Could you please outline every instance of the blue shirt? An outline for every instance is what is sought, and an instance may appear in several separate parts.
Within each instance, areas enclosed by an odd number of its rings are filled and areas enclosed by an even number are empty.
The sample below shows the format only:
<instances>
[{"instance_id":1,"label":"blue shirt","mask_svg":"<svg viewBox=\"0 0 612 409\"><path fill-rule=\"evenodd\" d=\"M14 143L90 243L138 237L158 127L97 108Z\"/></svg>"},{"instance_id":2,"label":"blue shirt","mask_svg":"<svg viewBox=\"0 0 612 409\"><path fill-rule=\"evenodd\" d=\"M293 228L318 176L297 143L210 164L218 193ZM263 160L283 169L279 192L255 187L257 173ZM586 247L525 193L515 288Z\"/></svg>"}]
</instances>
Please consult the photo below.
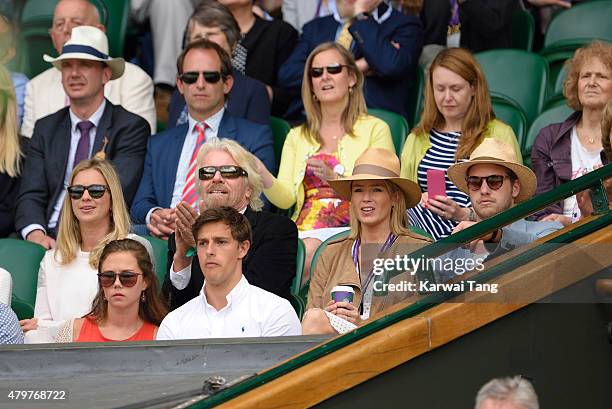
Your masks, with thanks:
<instances>
[{"instance_id":1,"label":"blue shirt","mask_svg":"<svg viewBox=\"0 0 612 409\"><path fill-rule=\"evenodd\" d=\"M21 73L11 72L11 76L15 92L16 97L17 111L17 118L18 122L17 125L20 130L24 114L24 108L25 98L26 86L29 80L25 75Z\"/></svg>"}]
</instances>

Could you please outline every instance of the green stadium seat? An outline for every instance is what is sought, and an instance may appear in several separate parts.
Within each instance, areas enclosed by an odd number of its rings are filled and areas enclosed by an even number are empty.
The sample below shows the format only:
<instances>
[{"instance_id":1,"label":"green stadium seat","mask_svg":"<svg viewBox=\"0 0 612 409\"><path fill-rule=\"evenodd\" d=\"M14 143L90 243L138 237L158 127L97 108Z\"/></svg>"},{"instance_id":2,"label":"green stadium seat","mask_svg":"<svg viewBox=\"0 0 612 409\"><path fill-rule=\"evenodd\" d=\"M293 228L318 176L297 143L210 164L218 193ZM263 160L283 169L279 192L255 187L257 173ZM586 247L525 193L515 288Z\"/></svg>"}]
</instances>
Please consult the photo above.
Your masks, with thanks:
<instances>
[{"instance_id":1,"label":"green stadium seat","mask_svg":"<svg viewBox=\"0 0 612 409\"><path fill-rule=\"evenodd\" d=\"M45 250L42 246L27 241L7 238L8 239L0 239L0 266L10 272L13 280L13 294L11 303L13 308L19 319L33 318L35 304L40 263L45 254Z\"/></svg>"},{"instance_id":2,"label":"green stadium seat","mask_svg":"<svg viewBox=\"0 0 612 409\"><path fill-rule=\"evenodd\" d=\"M533 121L541 111L545 102L547 87L548 67L544 59L539 55L525 51L509 49L500 49L482 52L475 55L483 70L491 92L504 95L517 102L523 110L529 124Z\"/></svg>"},{"instance_id":3,"label":"green stadium seat","mask_svg":"<svg viewBox=\"0 0 612 409\"><path fill-rule=\"evenodd\" d=\"M297 254L296 261L296 275L292 283L291 290L291 294L295 296L299 295L299 290L300 290L303 273L305 260L305 256L306 252L304 242L298 238Z\"/></svg>"},{"instance_id":4,"label":"green stadium seat","mask_svg":"<svg viewBox=\"0 0 612 409\"><path fill-rule=\"evenodd\" d=\"M146 235L148 236L142 236L150 242L153 248L155 258L154 262L155 262L156 275L158 280L159 288L160 291L166 276L167 269L167 265L168 249L167 241L152 236Z\"/></svg>"},{"instance_id":5,"label":"green stadium seat","mask_svg":"<svg viewBox=\"0 0 612 409\"><path fill-rule=\"evenodd\" d=\"M409 106L412 107L412 117L408 119L411 121L410 126L413 127L419 122L420 117L423 106L423 98L425 83L425 71L423 67L419 65L417 69L417 81L412 94L410 98Z\"/></svg>"},{"instance_id":6,"label":"green stadium seat","mask_svg":"<svg viewBox=\"0 0 612 409\"><path fill-rule=\"evenodd\" d=\"M405 118L398 114L385 110L371 108L367 110L369 114L377 117L386 122L390 129L396 153L400 157L402 148L409 131L408 123Z\"/></svg>"},{"instance_id":7,"label":"green stadium seat","mask_svg":"<svg viewBox=\"0 0 612 409\"><path fill-rule=\"evenodd\" d=\"M97 0L92 1L97 7L100 12L102 21L106 28L109 42L109 52L112 57L120 57L124 55L124 49L128 23L129 11L129 0ZM104 7L106 7L107 17L104 16Z\"/></svg>"},{"instance_id":8,"label":"green stadium seat","mask_svg":"<svg viewBox=\"0 0 612 409\"><path fill-rule=\"evenodd\" d=\"M24 73L28 78L32 78L51 67L51 65L43 60L43 55L46 54L53 56L58 56L54 48L48 30L50 24L35 25L24 27L20 32L17 41L17 53L15 65L15 71Z\"/></svg>"},{"instance_id":9,"label":"green stadium seat","mask_svg":"<svg viewBox=\"0 0 612 409\"><path fill-rule=\"evenodd\" d=\"M532 51L535 32L535 20L532 14L524 9L520 8L514 12L512 19L512 48L528 51Z\"/></svg>"},{"instance_id":10,"label":"green stadium seat","mask_svg":"<svg viewBox=\"0 0 612 409\"><path fill-rule=\"evenodd\" d=\"M507 97L500 95L492 95L492 106L496 117L505 123L511 126L514 131L520 147L522 145L522 141L525 139L527 130L527 119L521 107L514 101Z\"/></svg>"},{"instance_id":11,"label":"green stadium seat","mask_svg":"<svg viewBox=\"0 0 612 409\"><path fill-rule=\"evenodd\" d=\"M612 0L599 0L578 3L571 8L558 13L552 20L545 35L544 46L540 53L547 61L550 73L548 87L552 91L565 60L571 57L576 49L596 39L612 42Z\"/></svg>"},{"instance_id":12,"label":"green stadium seat","mask_svg":"<svg viewBox=\"0 0 612 409\"><path fill-rule=\"evenodd\" d=\"M287 135L291 129L290 124L286 121L278 117L270 116L270 124L273 135L274 143L274 150L277 166L280 166L281 157L284 144Z\"/></svg>"},{"instance_id":13,"label":"green stadium seat","mask_svg":"<svg viewBox=\"0 0 612 409\"><path fill-rule=\"evenodd\" d=\"M541 129L551 124L562 122L573 112L568 106L564 104L550 109L540 114L531 125L524 142L521 147L524 162L526 166L531 166L531 149L535 140Z\"/></svg>"},{"instance_id":14,"label":"green stadium seat","mask_svg":"<svg viewBox=\"0 0 612 409\"><path fill-rule=\"evenodd\" d=\"M608 41L612 41L612 0L599 0L577 3L571 8L558 13L551 21L546 32L544 42L544 47L548 48L568 40L583 41L583 44L589 42L593 39L600 39Z\"/></svg>"}]
</instances>

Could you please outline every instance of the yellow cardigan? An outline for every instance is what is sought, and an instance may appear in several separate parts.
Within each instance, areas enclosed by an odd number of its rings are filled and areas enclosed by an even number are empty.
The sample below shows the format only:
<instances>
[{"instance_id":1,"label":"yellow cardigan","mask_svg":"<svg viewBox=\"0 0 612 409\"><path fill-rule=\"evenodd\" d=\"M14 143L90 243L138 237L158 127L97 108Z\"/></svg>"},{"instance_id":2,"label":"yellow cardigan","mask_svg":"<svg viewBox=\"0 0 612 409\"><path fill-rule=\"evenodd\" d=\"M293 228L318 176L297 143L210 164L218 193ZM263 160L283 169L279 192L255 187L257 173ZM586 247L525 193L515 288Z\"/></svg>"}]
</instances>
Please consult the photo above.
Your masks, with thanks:
<instances>
[{"instance_id":1,"label":"yellow cardigan","mask_svg":"<svg viewBox=\"0 0 612 409\"><path fill-rule=\"evenodd\" d=\"M291 129L287 137L283 147L279 172L272 186L264 191L265 196L276 206L283 209L287 209L296 204L292 220L296 220L304 203L305 195L303 181L307 159L318 152L320 148L319 143L308 141L304 135L302 126ZM384 148L394 153L394 148L389 127L384 121L372 116L364 115L357 120L353 128L355 137L346 135L338 141L338 157L340 162L344 167L344 176L351 175L355 161L367 148L372 147Z\"/></svg>"},{"instance_id":2,"label":"yellow cardigan","mask_svg":"<svg viewBox=\"0 0 612 409\"><path fill-rule=\"evenodd\" d=\"M403 148L401 156L401 176L409 179L418 183L417 176L418 166L428 150L431 146L429 135L410 133ZM484 138L491 137L497 138L506 143L513 146L518 160L522 165L522 155L515 135L511 127L496 119L489 123Z\"/></svg>"}]
</instances>

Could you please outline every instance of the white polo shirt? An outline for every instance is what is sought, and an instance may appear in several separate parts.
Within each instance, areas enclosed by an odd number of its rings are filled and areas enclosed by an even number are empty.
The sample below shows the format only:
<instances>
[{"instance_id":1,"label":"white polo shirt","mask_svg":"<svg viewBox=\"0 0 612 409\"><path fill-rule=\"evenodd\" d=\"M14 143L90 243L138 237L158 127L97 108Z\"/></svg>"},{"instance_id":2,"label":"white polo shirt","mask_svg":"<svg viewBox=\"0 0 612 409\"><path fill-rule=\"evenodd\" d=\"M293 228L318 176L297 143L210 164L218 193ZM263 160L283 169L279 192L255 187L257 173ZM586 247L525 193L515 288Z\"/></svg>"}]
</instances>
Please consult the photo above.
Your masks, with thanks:
<instances>
[{"instance_id":1,"label":"white polo shirt","mask_svg":"<svg viewBox=\"0 0 612 409\"><path fill-rule=\"evenodd\" d=\"M203 287L200 295L168 314L160 324L156 340L196 339L211 338L256 337L301 335L301 326L297 316L290 303L286 300L260 288L249 284L243 275L239 282L226 297L227 305L218 311L207 302Z\"/></svg>"}]
</instances>

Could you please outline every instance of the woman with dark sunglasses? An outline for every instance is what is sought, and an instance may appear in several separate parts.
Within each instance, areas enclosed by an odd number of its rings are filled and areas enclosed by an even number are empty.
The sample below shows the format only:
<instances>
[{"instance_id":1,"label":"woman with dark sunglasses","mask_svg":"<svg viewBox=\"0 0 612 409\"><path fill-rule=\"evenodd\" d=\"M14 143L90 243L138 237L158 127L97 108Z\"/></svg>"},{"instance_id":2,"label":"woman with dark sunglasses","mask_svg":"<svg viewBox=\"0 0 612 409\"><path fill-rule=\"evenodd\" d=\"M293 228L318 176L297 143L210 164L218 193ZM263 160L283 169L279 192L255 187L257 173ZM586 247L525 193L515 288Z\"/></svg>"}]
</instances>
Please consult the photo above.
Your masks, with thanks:
<instances>
[{"instance_id":1,"label":"woman with dark sunglasses","mask_svg":"<svg viewBox=\"0 0 612 409\"><path fill-rule=\"evenodd\" d=\"M129 216L117 173L108 161L97 159L81 161L72 172L61 211L56 248L47 251L40 265L34 318L20 321L22 329L26 334L26 343L51 342L57 331L65 321L82 316L88 312L98 289L96 273L100 254L105 244L112 240L126 237L130 228Z\"/></svg>"},{"instance_id":2,"label":"woman with dark sunglasses","mask_svg":"<svg viewBox=\"0 0 612 409\"><path fill-rule=\"evenodd\" d=\"M129 239L113 240L105 246L100 257L98 273L99 290L93 302L91 312L84 317L69 321L58 333L57 342L100 342L154 340L160 323L167 313L167 307L159 297L159 287L153 264L153 250L147 239L131 235Z\"/></svg>"},{"instance_id":3,"label":"woman with dark sunglasses","mask_svg":"<svg viewBox=\"0 0 612 409\"><path fill-rule=\"evenodd\" d=\"M328 181L351 174L356 159L369 147L380 147L395 152L389 128L385 122L367 114L363 91L364 76L357 67L351 53L337 43L324 43L314 49L306 61L302 89L302 97L307 117L306 123L290 131L284 145L277 179L260 164L264 185L264 194L277 207L287 209L294 206L293 219L306 246L305 278L308 275L311 257L320 243L329 237L348 228L349 220L349 203L338 195L329 185Z\"/></svg>"}]
</instances>

